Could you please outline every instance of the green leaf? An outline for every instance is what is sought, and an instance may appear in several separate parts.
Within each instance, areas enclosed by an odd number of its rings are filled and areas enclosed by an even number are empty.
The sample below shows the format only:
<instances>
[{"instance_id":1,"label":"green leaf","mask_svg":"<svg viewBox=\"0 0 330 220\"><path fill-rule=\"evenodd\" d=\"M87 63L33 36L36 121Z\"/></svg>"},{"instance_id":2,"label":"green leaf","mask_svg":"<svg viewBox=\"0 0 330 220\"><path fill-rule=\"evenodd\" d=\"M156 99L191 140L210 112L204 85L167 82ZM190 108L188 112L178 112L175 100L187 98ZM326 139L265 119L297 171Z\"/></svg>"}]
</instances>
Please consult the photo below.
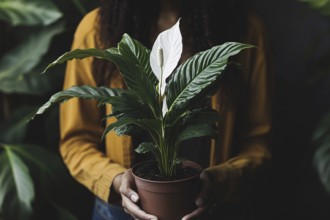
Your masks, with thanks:
<instances>
[{"instance_id":1,"label":"green leaf","mask_svg":"<svg viewBox=\"0 0 330 220\"><path fill-rule=\"evenodd\" d=\"M4 152L0 156L0 212L4 215L5 219L11 219L24 220L28 219L32 212L32 203L35 196L32 179L30 177L28 169L21 159L11 150L9 146L0 146L4 148Z\"/></svg>"},{"instance_id":2,"label":"green leaf","mask_svg":"<svg viewBox=\"0 0 330 220\"><path fill-rule=\"evenodd\" d=\"M113 97L106 101L108 103L112 105L112 112L111 116L113 116L117 117L123 114L132 118L141 119L147 118L151 118L152 116L152 112L148 111L149 110L145 103L140 103L134 95L134 94L129 93L125 92L121 96L115 97Z\"/></svg>"},{"instance_id":3,"label":"green leaf","mask_svg":"<svg viewBox=\"0 0 330 220\"><path fill-rule=\"evenodd\" d=\"M320 11L321 13L326 15L330 15L330 0L299 0L297 1L304 2L308 3L311 7L316 9Z\"/></svg>"},{"instance_id":4,"label":"green leaf","mask_svg":"<svg viewBox=\"0 0 330 220\"><path fill-rule=\"evenodd\" d=\"M201 102L195 97L214 86L214 83L224 71L227 65L229 58L239 53L241 50L253 47L252 45L243 44L234 42L228 42L199 53L195 55L177 68L174 73L168 84L167 91L167 105L169 106L169 110L165 117L166 124L173 124L177 119L179 117L196 104L196 102Z\"/></svg>"},{"instance_id":5,"label":"green leaf","mask_svg":"<svg viewBox=\"0 0 330 220\"><path fill-rule=\"evenodd\" d=\"M158 82L158 80L152 71L149 60L150 58L151 51L148 49L142 44L128 35L124 33L122 40L123 43L128 46L131 52L136 58L140 68L141 68L142 72L146 74L152 83L153 81L154 86L156 86Z\"/></svg>"},{"instance_id":6,"label":"green leaf","mask_svg":"<svg viewBox=\"0 0 330 220\"><path fill-rule=\"evenodd\" d=\"M65 53L47 67L44 72L55 65L60 64L73 59L82 59L90 56L100 59L104 59L115 63L124 79L127 86L132 92L137 97L143 102L148 104L152 112L160 114L160 110L157 100L157 95L155 87L155 78L152 73L148 59L151 52L141 44L135 40L130 38L126 33L123 37L119 43L117 48L111 48L106 50L94 49L96 48L82 50L78 49Z\"/></svg>"},{"instance_id":7,"label":"green leaf","mask_svg":"<svg viewBox=\"0 0 330 220\"><path fill-rule=\"evenodd\" d=\"M16 145L6 145L14 152L18 155L27 163L35 165L37 168L43 172L47 173L50 177L54 176L57 172L57 168L52 164L58 164L56 165L57 167L61 160L61 158L50 151L43 148L37 145L18 144ZM56 175L57 177L60 175Z\"/></svg>"},{"instance_id":8,"label":"green leaf","mask_svg":"<svg viewBox=\"0 0 330 220\"><path fill-rule=\"evenodd\" d=\"M149 105L153 112L159 111L159 105L157 99L157 94L155 84L155 78L152 78L151 68L149 63L149 59L150 51L146 49L143 45L132 39L126 34L124 34L122 40L119 42L117 50L113 49L112 50L108 50L111 57L110 59L114 62L120 71L128 88L138 97Z\"/></svg>"},{"instance_id":9,"label":"green leaf","mask_svg":"<svg viewBox=\"0 0 330 220\"><path fill-rule=\"evenodd\" d=\"M62 17L62 13L58 9L50 0L0 0L0 20L7 22L14 26L20 25L27 26L44 25L48 25L56 21Z\"/></svg>"},{"instance_id":10,"label":"green leaf","mask_svg":"<svg viewBox=\"0 0 330 220\"><path fill-rule=\"evenodd\" d=\"M21 43L14 49L5 55L0 61L0 91L7 92L15 92L18 85L21 85L20 81L24 80L24 75L28 73L38 64L43 56L47 51L53 37L60 33L64 30L64 23L59 23L55 25L41 30L33 34L27 38L27 40ZM16 82L18 83L14 88L10 87Z\"/></svg>"},{"instance_id":11,"label":"green leaf","mask_svg":"<svg viewBox=\"0 0 330 220\"><path fill-rule=\"evenodd\" d=\"M106 103L111 104L111 107L112 113L106 116L107 117L115 117L119 120L122 118L126 118L143 119L152 118L152 112L148 111L149 110L148 106L144 103L139 102L137 98L132 94L128 92L124 92L121 96L116 97L112 97L108 100L104 101ZM128 124L120 128L121 131L118 133L124 133L128 135L139 135L144 132L142 128L133 124Z\"/></svg>"},{"instance_id":12,"label":"green leaf","mask_svg":"<svg viewBox=\"0 0 330 220\"><path fill-rule=\"evenodd\" d=\"M69 100L70 99L75 98L92 99L97 101L101 101L105 99L107 99L112 96L119 96L121 93L121 89L111 89L107 87L94 87L83 85L85 86L74 86L66 90L62 91L59 92L51 96L51 97L46 103L41 106L38 110L32 117L32 120L35 115L42 114L49 108L53 105L57 103L61 103Z\"/></svg>"},{"instance_id":13,"label":"green leaf","mask_svg":"<svg viewBox=\"0 0 330 220\"><path fill-rule=\"evenodd\" d=\"M190 103L189 102L197 95L213 83L221 74L227 65L228 59L237 54L244 49L253 47L250 45L233 42L227 42L222 45L216 46L208 50L198 53L177 68L168 84L167 91L167 103L169 107L169 115L172 110L181 109L185 109Z\"/></svg>"},{"instance_id":14,"label":"green leaf","mask_svg":"<svg viewBox=\"0 0 330 220\"><path fill-rule=\"evenodd\" d=\"M128 131L130 131L129 127L128 126L133 124L138 126L141 128L146 130L156 143L158 142L160 134L160 121L157 119L138 119L126 117L121 117L123 118L120 118L115 122L106 127L106 128L102 136L102 140L109 131L115 130L116 134L119 135L129 135Z\"/></svg>"},{"instance_id":15,"label":"green leaf","mask_svg":"<svg viewBox=\"0 0 330 220\"><path fill-rule=\"evenodd\" d=\"M115 122L107 126L103 133L102 138L103 140L105 136L109 131L115 130L116 134L120 136L123 135L127 135L127 130L128 132L127 125L135 124L137 123L137 119L134 118L122 117Z\"/></svg>"},{"instance_id":16,"label":"green leaf","mask_svg":"<svg viewBox=\"0 0 330 220\"><path fill-rule=\"evenodd\" d=\"M81 197L86 198L84 193L89 193L75 181L69 173L60 155L37 145L28 145L18 144L16 145L7 145L8 148L18 156L29 169L34 183L38 187L35 191L39 194L34 204L45 203L45 199L51 203L55 202L58 204L63 205L70 210L76 206L72 203L76 202L74 198ZM73 215L70 212L58 206L53 208L57 209L50 213L53 214L51 219L59 219L63 220L72 219L68 217ZM67 193L63 194L63 189L65 189ZM37 206L38 210L43 207ZM4 218L7 219L17 219L15 218Z\"/></svg>"},{"instance_id":17,"label":"green leaf","mask_svg":"<svg viewBox=\"0 0 330 220\"><path fill-rule=\"evenodd\" d=\"M195 109L191 111L188 111L187 114L184 115L183 119L182 124L186 124L190 122L195 123L200 123L211 124L217 122L219 119L219 113L216 111L212 109L206 108L202 109Z\"/></svg>"},{"instance_id":18,"label":"green leaf","mask_svg":"<svg viewBox=\"0 0 330 220\"><path fill-rule=\"evenodd\" d=\"M55 81L60 82L60 76L64 76L61 73L52 75L40 75L40 72L36 73L37 72L33 72L26 74L13 78L7 78L0 80L0 91L1 91L7 94L13 94L13 93L17 94L32 95L41 96L52 90L53 88L51 83ZM54 76L57 75L57 77Z\"/></svg>"},{"instance_id":19,"label":"green leaf","mask_svg":"<svg viewBox=\"0 0 330 220\"><path fill-rule=\"evenodd\" d=\"M50 62L46 61L43 61L31 70L25 73L23 72L19 75L14 77L10 77L0 80L0 90L8 94L12 93L19 94L25 94L37 96L41 96L54 90L61 87L63 82L63 79L65 71L65 66L59 69L53 69L49 72L53 73L45 75L40 74L44 69L44 67Z\"/></svg>"},{"instance_id":20,"label":"green leaf","mask_svg":"<svg viewBox=\"0 0 330 220\"><path fill-rule=\"evenodd\" d=\"M77 186L75 181L69 173L59 153L55 153L43 147L37 145L19 144L14 145L7 145L11 151L18 155L25 164L29 168L34 181L39 187L38 192L45 196L49 199L56 199L53 201L57 201L56 198L61 197L69 197L73 195L78 192ZM55 192L61 192L64 188L70 191L63 195L59 195Z\"/></svg>"},{"instance_id":21,"label":"green leaf","mask_svg":"<svg viewBox=\"0 0 330 220\"><path fill-rule=\"evenodd\" d=\"M314 155L313 162L314 165L318 173L319 178L321 182L329 194L330 192L330 135L328 135L322 142L318 144L318 147Z\"/></svg>"},{"instance_id":22,"label":"green leaf","mask_svg":"<svg viewBox=\"0 0 330 220\"><path fill-rule=\"evenodd\" d=\"M111 61L109 57L109 51L115 52L114 50L103 50L95 48L92 48L88 49L76 49L72 51L64 53L64 54L54 61L47 66L43 72L44 73L50 68L54 67L55 65L65 63L63 62L69 61L73 59L83 59L89 57L94 57L99 59L103 59Z\"/></svg>"},{"instance_id":23,"label":"green leaf","mask_svg":"<svg viewBox=\"0 0 330 220\"><path fill-rule=\"evenodd\" d=\"M35 111L36 107L21 107L14 112L11 117L10 120L4 122L0 124L0 142L9 144L18 143L22 142L25 137L27 126L28 126L27 121Z\"/></svg>"},{"instance_id":24,"label":"green leaf","mask_svg":"<svg viewBox=\"0 0 330 220\"><path fill-rule=\"evenodd\" d=\"M209 137L213 137L215 136L215 132L214 125L206 124L197 124L186 127L182 132L181 132L178 138L177 143L179 143L179 142L193 138L208 136Z\"/></svg>"},{"instance_id":25,"label":"green leaf","mask_svg":"<svg viewBox=\"0 0 330 220\"><path fill-rule=\"evenodd\" d=\"M177 117L177 120L173 124L166 126L166 132L171 145L176 146L182 141L192 138L199 137L207 136L213 138L216 133L216 126L215 122L219 121L219 115L217 111L205 107L201 109L195 109L191 111L187 111L181 115Z\"/></svg>"},{"instance_id":26,"label":"green leaf","mask_svg":"<svg viewBox=\"0 0 330 220\"><path fill-rule=\"evenodd\" d=\"M146 142L142 143L135 149L135 152L142 154L149 153L147 152L152 152L154 151L156 147L155 144Z\"/></svg>"},{"instance_id":27,"label":"green leaf","mask_svg":"<svg viewBox=\"0 0 330 220\"><path fill-rule=\"evenodd\" d=\"M323 185L328 193L330 193L330 113L329 113L322 117L313 134L312 139L313 144L316 148L316 150L313 159L313 163L317 171L320 180Z\"/></svg>"}]
</instances>

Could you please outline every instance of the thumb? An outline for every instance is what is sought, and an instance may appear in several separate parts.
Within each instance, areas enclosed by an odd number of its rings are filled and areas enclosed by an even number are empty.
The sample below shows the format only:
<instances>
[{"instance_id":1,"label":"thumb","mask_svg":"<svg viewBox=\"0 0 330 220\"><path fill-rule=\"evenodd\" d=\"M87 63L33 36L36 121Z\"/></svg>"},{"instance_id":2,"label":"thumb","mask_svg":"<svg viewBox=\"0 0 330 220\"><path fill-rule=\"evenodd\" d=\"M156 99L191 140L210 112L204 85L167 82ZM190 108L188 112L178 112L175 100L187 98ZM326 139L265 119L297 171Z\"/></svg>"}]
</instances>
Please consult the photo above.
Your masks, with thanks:
<instances>
[{"instance_id":1,"label":"thumb","mask_svg":"<svg viewBox=\"0 0 330 220\"><path fill-rule=\"evenodd\" d=\"M210 197L211 186L211 182L209 177L207 173L206 172L202 172L200 176L200 180L202 181L202 188L198 195L197 196L196 200L196 204L199 208L200 207L207 205L208 198Z\"/></svg>"},{"instance_id":2,"label":"thumb","mask_svg":"<svg viewBox=\"0 0 330 220\"><path fill-rule=\"evenodd\" d=\"M132 201L136 203L139 199L139 197L137 193L132 189L135 185L134 179L130 171L130 169L123 174L122 179L121 185L119 189L120 193L124 196L128 198Z\"/></svg>"}]
</instances>

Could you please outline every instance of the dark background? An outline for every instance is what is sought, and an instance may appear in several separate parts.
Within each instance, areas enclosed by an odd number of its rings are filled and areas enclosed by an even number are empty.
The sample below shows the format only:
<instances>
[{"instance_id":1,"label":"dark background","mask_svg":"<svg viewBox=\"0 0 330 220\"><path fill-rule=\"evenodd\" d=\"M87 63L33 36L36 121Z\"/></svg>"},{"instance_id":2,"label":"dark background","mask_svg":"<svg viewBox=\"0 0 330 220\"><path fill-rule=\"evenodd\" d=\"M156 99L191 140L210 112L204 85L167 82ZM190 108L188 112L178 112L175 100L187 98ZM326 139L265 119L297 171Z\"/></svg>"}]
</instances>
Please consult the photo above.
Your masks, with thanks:
<instances>
[{"instance_id":1,"label":"dark background","mask_svg":"<svg viewBox=\"0 0 330 220\"><path fill-rule=\"evenodd\" d=\"M280 0L253 0L251 3L265 23L269 36L272 58L272 69L274 76L274 80L273 133L273 157L274 165L270 182L271 189L265 195L266 203L265 208L271 219L315 219L322 220L330 219L330 201L329 196L321 183L313 162L313 157L317 148L312 141L312 136L318 123L330 107L330 76L329 72L330 58L330 17L322 14L308 5L296 1Z\"/></svg>"},{"instance_id":2,"label":"dark background","mask_svg":"<svg viewBox=\"0 0 330 220\"><path fill-rule=\"evenodd\" d=\"M321 181L315 165L314 156L318 146L312 142L312 136L322 118L330 109L330 17L304 3L293 0L248 0L250 4L264 21L269 39L271 54L271 69L274 76L273 131L272 143L273 159L273 166L266 180L267 186L260 195L256 195L254 208L260 219L287 219L330 220L330 197ZM51 198L80 219L89 219L93 198L89 192L81 186L71 180L67 180L59 185L47 199ZM51 56L55 57L69 50L74 29L82 16L72 4L64 0L54 1L63 12L67 30L61 35L55 37L50 48ZM38 144L53 152L57 152L58 125L45 122L49 115L44 115L30 123L25 142ZM38 105L48 99L50 95L61 88L61 79L54 83L49 91L40 96L0 92L1 107L0 111L2 124L8 113L13 111L20 106L33 103ZM0 58L13 47L20 38L12 38L15 30L7 24L0 22ZM37 198L35 216L45 216L51 210L44 202L44 198ZM82 1L85 7L89 10L97 6L91 1ZM50 116L57 121L56 111ZM40 182L35 181L36 188L40 188ZM54 217L48 219L67 219ZM49 126L53 129L48 132ZM4 141L0 138L0 144ZM53 187L52 183L47 183Z\"/></svg>"}]
</instances>

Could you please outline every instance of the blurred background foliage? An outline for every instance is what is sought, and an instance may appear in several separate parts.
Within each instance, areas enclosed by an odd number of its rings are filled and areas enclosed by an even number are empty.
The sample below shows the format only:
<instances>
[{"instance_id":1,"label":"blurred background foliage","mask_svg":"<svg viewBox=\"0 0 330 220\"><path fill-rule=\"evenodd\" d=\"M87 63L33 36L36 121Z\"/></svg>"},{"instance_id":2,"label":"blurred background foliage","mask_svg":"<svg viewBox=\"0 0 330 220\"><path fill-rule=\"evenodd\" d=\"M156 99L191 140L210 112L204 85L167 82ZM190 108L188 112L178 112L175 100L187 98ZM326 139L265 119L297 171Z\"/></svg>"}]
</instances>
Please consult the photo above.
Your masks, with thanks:
<instances>
[{"instance_id":1,"label":"blurred background foliage","mask_svg":"<svg viewBox=\"0 0 330 220\"><path fill-rule=\"evenodd\" d=\"M299 1L308 3L310 6L318 10L322 13L326 15L330 15L330 0L297 0Z\"/></svg>"},{"instance_id":2,"label":"blurred background foliage","mask_svg":"<svg viewBox=\"0 0 330 220\"><path fill-rule=\"evenodd\" d=\"M311 137L312 146L313 146L315 150L312 162L316 169L318 174L319 179L326 191L330 194L330 108L326 108L324 112L321 114L320 118L315 127ZM317 82L324 80L326 81L330 76L330 50L329 48L324 51L323 55L319 57L315 63L316 65L310 70L314 72L313 76L306 82L307 86L311 86L317 84ZM330 21L330 0L297 0L306 4L307 4L325 16L325 20ZM325 41L328 40L330 30L328 29L318 36L316 40L312 43L311 49L307 52L307 57L310 58L312 53L313 54L317 53L316 49Z\"/></svg>"},{"instance_id":3,"label":"blurred background foliage","mask_svg":"<svg viewBox=\"0 0 330 220\"><path fill-rule=\"evenodd\" d=\"M263 214L264 219L312 219L325 220L330 219L330 196L329 192L330 148L329 137L330 125L326 115L330 113L330 61L330 17L328 13L328 0L272 0L266 1L250 0L265 23L269 38L272 58L272 64L271 68L274 74L273 127L272 145L273 157L273 167L268 187L264 191L264 195L259 198L260 209Z\"/></svg>"},{"instance_id":4,"label":"blurred background foliage","mask_svg":"<svg viewBox=\"0 0 330 220\"><path fill-rule=\"evenodd\" d=\"M318 173L319 178L324 187L326 191L330 194L330 108L327 108L324 114L322 114L320 119L318 123L315 128L314 132L311 139L314 147L315 151L313 159L313 163ZM308 83L312 84L321 80L327 80L330 76L330 50L326 50L323 56L318 60L317 65L318 68L315 68L316 73L314 78ZM322 14L327 17L328 22L330 19L330 0L299 0L299 1L307 3L313 8L317 10ZM315 44L318 44L326 39L323 39L329 36L324 34L320 36L318 41L315 41ZM326 33L330 32L328 29Z\"/></svg>"},{"instance_id":5,"label":"blurred background foliage","mask_svg":"<svg viewBox=\"0 0 330 220\"><path fill-rule=\"evenodd\" d=\"M41 75L42 70L57 57L70 49L75 28L83 15L97 6L97 1L79 0L0 0L0 216L0 220L79 219L90 219L93 197L87 190L72 179L58 154L58 106L29 122L26 122L32 112L49 98L51 94L61 90L65 65L50 69L47 74ZM262 197L257 197L261 219L311 219L326 220L330 219L329 207L330 203L330 183L330 99L330 0L248 0L265 22L270 40L275 85L274 98L274 116L273 141L274 169L270 180L271 184Z\"/></svg>"},{"instance_id":6,"label":"blurred background foliage","mask_svg":"<svg viewBox=\"0 0 330 220\"><path fill-rule=\"evenodd\" d=\"M60 67L48 74L42 75L40 74L46 65L63 53L69 50L71 45L75 28L84 14L96 7L97 2L85 0L0 0L0 121L0 219L6 220L49 219L90 219L93 197L88 191L71 178L58 153L58 108L54 108L46 115L28 123L29 115L53 93L61 89L63 80L64 66Z\"/></svg>"}]
</instances>

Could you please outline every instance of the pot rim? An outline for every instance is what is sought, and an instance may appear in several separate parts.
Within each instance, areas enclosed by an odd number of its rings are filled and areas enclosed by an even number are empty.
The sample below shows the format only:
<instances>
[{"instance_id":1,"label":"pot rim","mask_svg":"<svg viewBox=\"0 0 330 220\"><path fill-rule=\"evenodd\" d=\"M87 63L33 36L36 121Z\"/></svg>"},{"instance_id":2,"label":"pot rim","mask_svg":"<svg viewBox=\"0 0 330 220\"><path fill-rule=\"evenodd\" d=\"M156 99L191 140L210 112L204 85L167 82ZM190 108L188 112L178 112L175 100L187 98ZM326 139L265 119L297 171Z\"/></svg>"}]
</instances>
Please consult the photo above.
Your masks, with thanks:
<instances>
[{"instance_id":1,"label":"pot rim","mask_svg":"<svg viewBox=\"0 0 330 220\"><path fill-rule=\"evenodd\" d=\"M194 175L186 178L174 180L153 180L145 179L135 174L134 171L139 165L146 163L152 163L156 161L154 160L149 160L147 161L143 161L136 164L131 168L131 172L134 177L139 179L142 181L153 183L164 184L173 183L177 183L187 181L193 179L194 179L200 175L202 171L202 167L197 163L191 160L183 160L182 163L192 164L195 166L189 166L192 167L197 168L198 170L197 174Z\"/></svg>"}]
</instances>

